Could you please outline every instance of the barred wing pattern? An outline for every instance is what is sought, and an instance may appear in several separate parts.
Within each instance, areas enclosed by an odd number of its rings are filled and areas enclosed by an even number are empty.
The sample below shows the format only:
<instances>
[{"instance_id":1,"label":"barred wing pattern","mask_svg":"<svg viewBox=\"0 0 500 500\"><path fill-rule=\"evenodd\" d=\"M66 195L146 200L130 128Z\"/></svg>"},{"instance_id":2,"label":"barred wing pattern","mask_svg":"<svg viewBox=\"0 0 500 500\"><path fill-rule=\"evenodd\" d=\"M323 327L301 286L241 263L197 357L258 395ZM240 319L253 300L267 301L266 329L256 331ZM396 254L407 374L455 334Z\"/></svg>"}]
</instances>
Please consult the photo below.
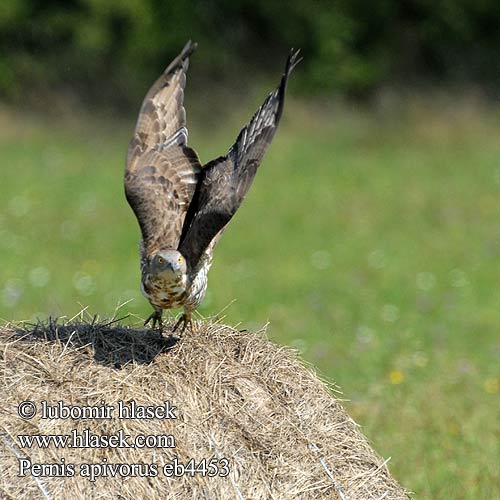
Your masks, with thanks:
<instances>
[{"instance_id":1,"label":"barred wing pattern","mask_svg":"<svg viewBox=\"0 0 500 500\"><path fill-rule=\"evenodd\" d=\"M125 177L126 191L126 196L138 219L141 230L145 255L150 256L161 249L178 247L184 221L188 208L196 189L197 177L200 171L200 162L196 153L192 148L185 147L170 147L164 151L150 150L137 161L132 169L128 170Z\"/></svg>"},{"instance_id":2,"label":"barred wing pattern","mask_svg":"<svg viewBox=\"0 0 500 500\"><path fill-rule=\"evenodd\" d=\"M236 141L227 154L208 163L203 168L194 198L185 221L179 249L194 270L197 266L203 253L220 233L240 206L252 183L258 168L276 132L282 113L287 82L291 72L300 61L299 52L292 50L288 58L284 74L277 89L269 95L248 124L241 131Z\"/></svg>"},{"instance_id":3,"label":"barred wing pattern","mask_svg":"<svg viewBox=\"0 0 500 500\"><path fill-rule=\"evenodd\" d=\"M187 146L187 130L185 125L184 94L189 57L196 48L195 44L188 42L179 55L172 62L149 90L142 104L133 138L129 146L125 176L125 190L127 199L137 218L140 226L143 240L143 247L147 255L161 248L177 248L180 238L185 217L195 191L201 166L196 152Z\"/></svg>"}]
</instances>

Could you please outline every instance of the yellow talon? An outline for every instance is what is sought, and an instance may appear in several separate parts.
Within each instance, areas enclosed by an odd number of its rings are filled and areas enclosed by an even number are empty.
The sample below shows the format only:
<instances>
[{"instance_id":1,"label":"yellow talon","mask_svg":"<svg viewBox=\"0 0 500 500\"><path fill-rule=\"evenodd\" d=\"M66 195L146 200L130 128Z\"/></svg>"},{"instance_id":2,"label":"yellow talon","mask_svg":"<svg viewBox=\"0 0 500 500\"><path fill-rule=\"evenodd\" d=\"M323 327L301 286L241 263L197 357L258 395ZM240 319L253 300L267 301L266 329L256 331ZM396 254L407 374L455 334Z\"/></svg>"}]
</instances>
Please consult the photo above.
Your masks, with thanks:
<instances>
[{"instance_id":1,"label":"yellow talon","mask_svg":"<svg viewBox=\"0 0 500 500\"><path fill-rule=\"evenodd\" d=\"M182 322L183 324L182 329L180 333L182 333L185 331L186 327L189 327L189 330L192 334L193 330L193 325L190 313L183 313L182 315L175 325L172 331L173 332L175 332L181 323Z\"/></svg>"},{"instance_id":2,"label":"yellow talon","mask_svg":"<svg viewBox=\"0 0 500 500\"><path fill-rule=\"evenodd\" d=\"M146 320L144 324L145 326L149 323L152 322L152 329L155 329L157 324L158 325L160 330L164 329L163 328L162 311L160 310L155 310Z\"/></svg>"}]
</instances>

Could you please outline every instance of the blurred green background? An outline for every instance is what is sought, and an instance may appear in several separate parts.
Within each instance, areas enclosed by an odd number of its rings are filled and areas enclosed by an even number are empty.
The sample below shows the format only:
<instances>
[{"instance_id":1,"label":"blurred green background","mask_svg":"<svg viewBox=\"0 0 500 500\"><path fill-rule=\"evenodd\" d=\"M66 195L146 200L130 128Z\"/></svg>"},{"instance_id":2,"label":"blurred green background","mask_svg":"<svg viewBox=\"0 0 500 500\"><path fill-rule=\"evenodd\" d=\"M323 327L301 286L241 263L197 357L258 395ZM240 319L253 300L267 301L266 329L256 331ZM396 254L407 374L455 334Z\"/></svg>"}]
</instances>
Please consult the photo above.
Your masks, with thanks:
<instances>
[{"instance_id":1,"label":"blurred green background","mask_svg":"<svg viewBox=\"0 0 500 500\"><path fill-rule=\"evenodd\" d=\"M210 276L209 291L199 312L205 316L224 316L226 322L257 330L269 321L268 334L274 341L295 346L322 376L342 387L347 409L388 463L396 478L420 498L500 498L499 460L500 252L500 3L496 1L290 1L285 4L263 0L162 2L158 0L94 0L50 1L4 0L0 5L0 318L6 321L75 315L86 305L90 314L146 317L151 309L139 292L138 226L124 198L122 182L125 154L141 100L147 88L190 37L200 44L191 61L186 98L190 141L205 162L226 151L267 93L278 83L289 46L301 47L305 58L292 77L283 121L247 199L221 240Z\"/></svg>"}]
</instances>

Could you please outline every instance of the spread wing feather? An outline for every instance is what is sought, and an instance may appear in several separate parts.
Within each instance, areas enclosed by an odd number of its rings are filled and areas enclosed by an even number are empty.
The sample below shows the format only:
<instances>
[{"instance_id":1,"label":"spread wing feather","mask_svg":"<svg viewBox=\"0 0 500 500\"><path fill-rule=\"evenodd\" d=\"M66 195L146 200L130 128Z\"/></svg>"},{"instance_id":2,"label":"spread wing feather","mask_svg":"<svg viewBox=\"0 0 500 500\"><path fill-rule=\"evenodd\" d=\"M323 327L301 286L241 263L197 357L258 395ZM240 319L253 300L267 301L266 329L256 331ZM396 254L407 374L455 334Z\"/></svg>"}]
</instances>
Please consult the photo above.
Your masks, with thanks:
<instances>
[{"instance_id":1,"label":"spread wing feather","mask_svg":"<svg viewBox=\"0 0 500 500\"><path fill-rule=\"evenodd\" d=\"M144 250L148 256L163 248L177 248L181 234L185 216L196 189L197 177L200 171L200 162L196 153L192 148L185 147L171 147L164 151L150 150L142 156L132 169L127 170L125 177L126 196L136 215L141 229Z\"/></svg>"},{"instance_id":2,"label":"spread wing feather","mask_svg":"<svg viewBox=\"0 0 500 500\"><path fill-rule=\"evenodd\" d=\"M203 167L196 193L186 218L179 248L192 268L196 267L203 253L211 243L218 236L240 206L252 183L259 165L273 138L282 115L286 85L291 72L300 61L299 52L292 50L288 58L284 74L277 89L269 95L248 124L241 131L236 141L227 154L210 162Z\"/></svg>"},{"instance_id":3,"label":"spread wing feather","mask_svg":"<svg viewBox=\"0 0 500 500\"><path fill-rule=\"evenodd\" d=\"M178 56L172 61L163 73L150 88L143 101L139 114L133 138L128 149L127 163L131 164L146 151L153 148L164 148L170 145L185 145L187 141L187 130L185 126L186 113L183 105L187 71L189 64L189 57L196 48L196 44L189 41Z\"/></svg>"},{"instance_id":4,"label":"spread wing feather","mask_svg":"<svg viewBox=\"0 0 500 500\"><path fill-rule=\"evenodd\" d=\"M187 133L183 101L189 57L197 46L190 41L149 90L142 104L134 134L128 150L125 178L125 190L127 199L139 222L145 251L149 254L163 248L177 248L179 242L186 213L194 195L201 166L196 152L187 146Z\"/></svg>"}]
</instances>

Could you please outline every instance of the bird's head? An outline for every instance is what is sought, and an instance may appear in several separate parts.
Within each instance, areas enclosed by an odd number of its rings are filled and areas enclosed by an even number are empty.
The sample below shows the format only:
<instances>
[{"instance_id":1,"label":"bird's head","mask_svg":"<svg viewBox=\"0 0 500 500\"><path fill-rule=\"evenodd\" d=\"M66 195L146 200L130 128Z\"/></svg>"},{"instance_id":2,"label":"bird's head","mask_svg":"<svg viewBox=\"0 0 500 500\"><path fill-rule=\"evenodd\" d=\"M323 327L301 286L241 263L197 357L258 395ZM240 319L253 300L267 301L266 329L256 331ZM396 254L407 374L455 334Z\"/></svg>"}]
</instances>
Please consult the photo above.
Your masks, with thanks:
<instances>
[{"instance_id":1,"label":"bird's head","mask_svg":"<svg viewBox=\"0 0 500 500\"><path fill-rule=\"evenodd\" d=\"M153 258L151 262L151 271L154 276L161 276L168 279L178 278L184 275L187 271L187 267L185 259L180 252L173 250L161 250Z\"/></svg>"}]
</instances>

